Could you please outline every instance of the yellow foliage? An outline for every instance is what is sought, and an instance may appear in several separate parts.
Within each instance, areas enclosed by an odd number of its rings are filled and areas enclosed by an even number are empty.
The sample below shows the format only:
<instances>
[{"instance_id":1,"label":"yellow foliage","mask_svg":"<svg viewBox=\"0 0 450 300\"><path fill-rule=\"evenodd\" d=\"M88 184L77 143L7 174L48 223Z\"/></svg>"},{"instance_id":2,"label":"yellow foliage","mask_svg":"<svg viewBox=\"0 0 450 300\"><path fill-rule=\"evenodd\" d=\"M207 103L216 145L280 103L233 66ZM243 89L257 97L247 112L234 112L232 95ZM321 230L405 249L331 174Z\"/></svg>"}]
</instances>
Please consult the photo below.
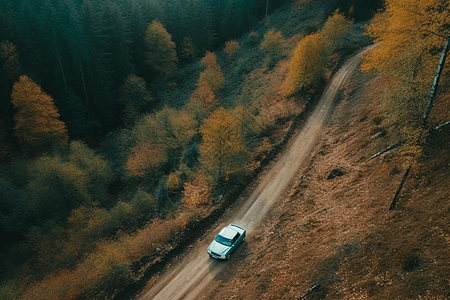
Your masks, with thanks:
<instances>
[{"instance_id":1,"label":"yellow foliage","mask_svg":"<svg viewBox=\"0 0 450 300\"><path fill-rule=\"evenodd\" d=\"M45 145L50 143L54 140L58 141L65 146L68 141L67 129L64 123L58 119L60 117L52 98L47 94L41 90L40 86L35 83L26 75L21 75L19 81L14 84L11 95L12 102L16 110L14 117L16 124L14 128L15 134L22 146L26 150L33 150L38 148L42 149Z\"/></svg>"},{"instance_id":2,"label":"yellow foliage","mask_svg":"<svg viewBox=\"0 0 450 300\"><path fill-rule=\"evenodd\" d=\"M184 197L182 201L183 204L188 207L196 207L200 205L204 205L209 203L212 192L212 187L205 182L202 171L200 171L196 177L192 182L186 182L184 185L184 189L183 191Z\"/></svg>"},{"instance_id":3,"label":"yellow foliage","mask_svg":"<svg viewBox=\"0 0 450 300\"><path fill-rule=\"evenodd\" d=\"M420 80L424 82L428 82L430 87L439 59L440 51L435 51L442 48L449 33L450 5L449 1L431 0L427 1L415 0L386 0L386 7L384 11L378 13L367 28L367 34L374 38L374 42L382 42L379 46L364 56L363 71L374 69L387 72L399 79L407 81Z\"/></svg>"},{"instance_id":4,"label":"yellow foliage","mask_svg":"<svg viewBox=\"0 0 450 300\"><path fill-rule=\"evenodd\" d=\"M322 33L327 43L328 52L333 53L340 45L342 39L348 32L352 23L351 21L347 20L342 12L341 13L338 8L331 17L328 18L322 29Z\"/></svg>"},{"instance_id":5,"label":"yellow foliage","mask_svg":"<svg viewBox=\"0 0 450 300\"><path fill-rule=\"evenodd\" d=\"M167 186L168 190L173 191L175 191L179 189L180 185L180 179L178 175L176 174L172 172L173 173L170 173L167 179Z\"/></svg>"},{"instance_id":6,"label":"yellow foliage","mask_svg":"<svg viewBox=\"0 0 450 300\"><path fill-rule=\"evenodd\" d=\"M241 125L233 116L222 108L220 108L213 113L204 123L201 127L200 131L202 135L202 141L199 146L200 158L201 163L205 171L216 181L226 175L225 174L236 170L243 167L242 163L239 159L239 155L246 153L242 142Z\"/></svg>"},{"instance_id":7,"label":"yellow foliage","mask_svg":"<svg viewBox=\"0 0 450 300\"><path fill-rule=\"evenodd\" d=\"M281 92L285 97L293 94L300 89L314 86L324 75L324 71L328 61L325 51L326 49L326 44L323 35L319 32L307 36L300 41L295 49L294 54L290 61L288 74L281 88Z\"/></svg>"},{"instance_id":8,"label":"yellow foliage","mask_svg":"<svg viewBox=\"0 0 450 300\"><path fill-rule=\"evenodd\" d=\"M234 40L232 40L227 42L226 41L224 50L228 55L230 59L231 59L236 52L240 49L240 46L238 42Z\"/></svg>"},{"instance_id":9,"label":"yellow foliage","mask_svg":"<svg viewBox=\"0 0 450 300\"><path fill-rule=\"evenodd\" d=\"M285 41L280 31L275 31L275 29L270 29L264 36L264 38L261 44L260 48L267 53L268 57L269 56L277 54L282 54L282 53L285 48Z\"/></svg>"},{"instance_id":10,"label":"yellow foliage","mask_svg":"<svg viewBox=\"0 0 450 300\"><path fill-rule=\"evenodd\" d=\"M199 87L203 85L208 85L213 92L215 92L223 87L224 81L224 77L220 67L217 62L215 54L207 51L204 57L202 58L201 62L206 68L200 75L198 79L197 84Z\"/></svg>"}]
</instances>

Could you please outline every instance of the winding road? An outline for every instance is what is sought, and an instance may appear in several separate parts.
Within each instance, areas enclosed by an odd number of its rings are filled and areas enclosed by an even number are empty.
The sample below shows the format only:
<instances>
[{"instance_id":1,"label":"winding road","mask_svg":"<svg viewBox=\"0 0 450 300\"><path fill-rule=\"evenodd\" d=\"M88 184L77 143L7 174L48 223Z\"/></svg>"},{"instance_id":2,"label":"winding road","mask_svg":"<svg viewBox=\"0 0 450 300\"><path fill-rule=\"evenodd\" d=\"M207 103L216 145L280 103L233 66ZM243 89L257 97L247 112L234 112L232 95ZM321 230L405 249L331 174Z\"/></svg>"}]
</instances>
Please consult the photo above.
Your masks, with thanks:
<instances>
[{"instance_id":1,"label":"winding road","mask_svg":"<svg viewBox=\"0 0 450 300\"><path fill-rule=\"evenodd\" d=\"M159 300L198 299L203 288L209 284L219 272L229 264L211 259L207 256L206 250L214 235L223 227L231 223L237 224L247 229L247 236L250 237L269 209L288 187L294 178L316 142L319 134L332 108L334 98L350 76L360 64L362 54L377 46L373 45L364 49L348 60L334 76L326 88L317 106L302 130L292 138L287 149L271 169L264 174L256 188L235 215L230 217L211 231L203 240L196 244L182 260L173 266L151 287L140 294L136 299L143 300L157 299Z\"/></svg>"}]
</instances>

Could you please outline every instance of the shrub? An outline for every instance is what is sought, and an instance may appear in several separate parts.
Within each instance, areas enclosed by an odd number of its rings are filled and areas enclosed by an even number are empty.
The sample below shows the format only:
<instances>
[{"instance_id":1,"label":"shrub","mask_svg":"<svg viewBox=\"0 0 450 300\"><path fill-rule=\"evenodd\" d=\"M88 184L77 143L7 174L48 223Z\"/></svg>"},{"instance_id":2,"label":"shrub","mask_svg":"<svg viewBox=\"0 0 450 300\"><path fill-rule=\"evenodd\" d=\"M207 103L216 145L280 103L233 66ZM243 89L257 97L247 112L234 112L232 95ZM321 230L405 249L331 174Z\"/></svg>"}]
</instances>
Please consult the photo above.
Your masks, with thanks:
<instances>
[{"instance_id":1,"label":"shrub","mask_svg":"<svg viewBox=\"0 0 450 300\"><path fill-rule=\"evenodd\" d=\"M183 204L188 207L196 207L202 205L208 204L210 201L210 197L212 193L212 187L204 181L203 173L200 171L196 177L192 182L186 182L184 185L184 189L183 191L184 197L182 201Z\"/></svg>"},{"instance_id":2,"label":"shrub","mask_svg":"<svg viewBox=\"0 0 450 300\"><path fill-rule=\"evenodd\" d=\"M275 31L275 29L271 29L264 35L264 39L261 43L261 50L265 51L266 52L268 56L279 54L281 54L285 48L285 41L280 31Z\"/></svg>"},{"instance_id":3,"label":"shrub","mask_svg":"<svg viewBox=\"0 0 450 300\"><path fill-rule=\"evenodd\" d=\"M236 52L240 49L240 46L238 42L234 40L232 40L227 42L226 41L224 51L227 53L229 58L231 59Z\"/></svg>"}]
</instances>

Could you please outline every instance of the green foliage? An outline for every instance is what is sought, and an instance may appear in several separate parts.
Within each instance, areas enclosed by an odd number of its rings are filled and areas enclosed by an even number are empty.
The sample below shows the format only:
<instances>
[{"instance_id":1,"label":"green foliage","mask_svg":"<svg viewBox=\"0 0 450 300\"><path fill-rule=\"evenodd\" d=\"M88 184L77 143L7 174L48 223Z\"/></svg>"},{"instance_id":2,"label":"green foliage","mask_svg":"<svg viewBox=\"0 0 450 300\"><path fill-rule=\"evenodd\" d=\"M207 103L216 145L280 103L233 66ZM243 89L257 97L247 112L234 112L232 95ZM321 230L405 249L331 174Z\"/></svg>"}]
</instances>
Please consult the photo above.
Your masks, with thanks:
<instances>
[{"instance_id":1,"label":"green foliage","mask_svg":"<svg viewBox=\"0 0 450 300\"><path fill-rule=\"evenodd\" d=\"M171 36L164 27L162 23L154 20L149 26L146 32L145 37L145 43L147 48L146 57L146 63L152 68L165 76L169 76L176 70L178 61L175 49L176 48L175 44L172 40Z\"/></svg>"},{"instance_id":2,"label":"green foliage","mask_svg":"<svg viewBox=\"0 0 450 300\"><path fill-rule=\"evenodd\" d=\"M3 64L3 69L8 79L14 82L18 80L20 75L23 73L20 63L19 58L16 47L12 42L7 41L3 42L0 42L0 60Z\"/></svg>"},{"instance_id":3,"label":"green foliage","mask_svg":"<svg viewBox=\"0 0 450 300\"><path fill-rule=\"evenodd\" d=\"M62 221L68 216L70 211L82 205L91 204L98 201L104 203L108 201L108 194L109 186L113 179L113 175L106 161L81 142L71 142L67 157L55 156L41 156L30 163L28 167L28 173L29 179L23 191L24 197L37 221L42 223L44 220L51 219Z\"/></svg>"},{"instance_id":4,"label":"green foliage","mask_svg":"<svg viewBox=\"0 0 450 300\"><path fill-rule=\"evenodd\" d=\"M181 44L180 56L181 60L185 62L189 62L193 61L197 53L197 49L196 49L195 45L190 37L184 37Z\"/></svg>"},{"instance_id":5,"label":"green foliage","mask_svg":"<svg viewBox=\"0 0 450 300\"><path fill-rule=\"evenodd\" d=\"M62 96L56 101L58 107L61 115L61 120L66 124L68 132L71 138L81 136L86 133L90 126L90 121L87 116L87 111L80 98L76 95L74 91L71 87L67 87L64 91Z\"/></svg>"},{"instance_id":6,"label":"green foliage","mask_svg":"<svg viewBox=\"0 0 450 300\"><path fill-rule=\"evenodd\" d=\"M119 90L119 101L124 107L123 111L122 120L127 124L131 124L135 122L141 114L147 110L150 106L152 102L152 97L150 93L146 88L146 84L143 78L137 76L131 73L126 80Z\"/></svg>"},{"instance_id":7,"label":"green foliage","mask_svg":"<svg viewBox=\"0 0 450 300\"><path fill-rule=\"evenodd\" d=\"M165 148L174 149L186 146L189 141L197 134L197 123L195 120L193 115L188 112L183 110L179 111L165 106L164 108L153 114L143 117L135 126L132 131L133 136L136 144L144 142L151 141L153 145L164 145Z\"/></svg>"}]
</instances>

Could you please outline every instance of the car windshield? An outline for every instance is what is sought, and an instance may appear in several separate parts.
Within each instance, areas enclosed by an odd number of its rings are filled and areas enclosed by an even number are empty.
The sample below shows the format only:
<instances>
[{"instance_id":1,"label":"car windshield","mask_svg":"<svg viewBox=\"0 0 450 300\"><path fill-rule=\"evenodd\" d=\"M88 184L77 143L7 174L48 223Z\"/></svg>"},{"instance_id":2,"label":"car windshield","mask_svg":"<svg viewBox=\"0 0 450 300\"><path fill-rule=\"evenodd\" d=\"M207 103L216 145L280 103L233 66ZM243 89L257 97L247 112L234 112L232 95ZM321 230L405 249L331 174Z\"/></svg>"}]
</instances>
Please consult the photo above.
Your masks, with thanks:
<instances>
[{"instance_id":1,"label":"car windshield","mask_svg":"<svg viewBox=\"0 0 450 300\"><path fill-rule=\"evenodd\" d=\"M230 246L232 245L232 241L231 240L224 237L219 234L219 235L216 236L215 241L226 246Z\"/></svg>"}]
</instances>

